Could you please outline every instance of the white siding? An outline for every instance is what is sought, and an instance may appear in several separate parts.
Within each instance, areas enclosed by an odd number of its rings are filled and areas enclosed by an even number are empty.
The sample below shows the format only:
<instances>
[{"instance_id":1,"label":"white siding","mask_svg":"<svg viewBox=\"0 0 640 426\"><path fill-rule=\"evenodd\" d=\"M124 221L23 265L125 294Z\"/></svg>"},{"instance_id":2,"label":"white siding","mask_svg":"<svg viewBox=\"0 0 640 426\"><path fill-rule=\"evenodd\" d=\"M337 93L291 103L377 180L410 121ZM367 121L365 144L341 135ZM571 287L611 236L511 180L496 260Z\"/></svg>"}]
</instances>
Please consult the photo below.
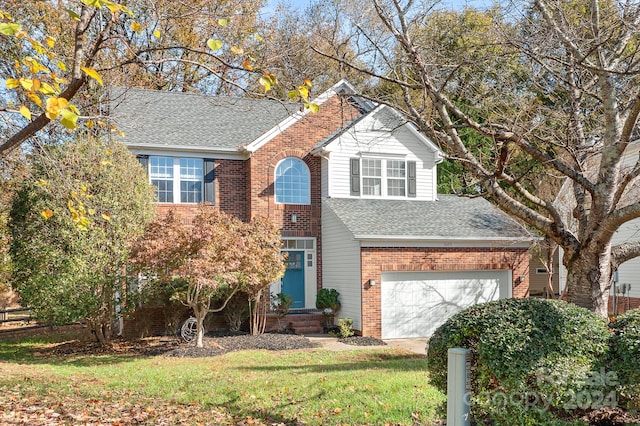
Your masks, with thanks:
<instances>
[{"instance_id":1,"label":"white siding","mask_svg":"<svg viewBox=\"0 0 640 426\"><path fill-rule=\"evenodd\" d=\"M640 258L634 258L620 265L618 272L618 283L621 284L626 283L631 285L631 290L627 296L639 298L640 296ZM640 219L636 219L622 225L613 237L613 244L619 244L624 242L637 241L640 237Z\"/></svg>"},{"instance_id":2,"label":"white siding","mask_svg":"<svg viewBox=\"0 0 640 426\"><path fill-rule=\"evenodd\" d=\"M327 173L328 196L336 198L350 198L350 159L370 155L382 158L395 158L416 162L416 198L411 199L434 201L437 196L435 179L436 157L431 148L427 146L412 132L404 126L389 129L389 125L385 125L381 120L389 117L390 112L384 109L371 116L367 117L341 135L327 147L331 164L328 168L323 166L323 173Z\"/></svg>"},{"instance_id":3,"label":"white siding","mask_svg":"<svg viewBox=\"0 0 640 426\"><path fill-rule=\"evenodd\" d=\"M335 288L340 294L341 308L336 318L353 318L353 329L362 330L361 313L361 281L360 258L360 244L339 220L332 211L323 207L322 212L322 280L324 288Z\"/></svg>"}]
</instances>

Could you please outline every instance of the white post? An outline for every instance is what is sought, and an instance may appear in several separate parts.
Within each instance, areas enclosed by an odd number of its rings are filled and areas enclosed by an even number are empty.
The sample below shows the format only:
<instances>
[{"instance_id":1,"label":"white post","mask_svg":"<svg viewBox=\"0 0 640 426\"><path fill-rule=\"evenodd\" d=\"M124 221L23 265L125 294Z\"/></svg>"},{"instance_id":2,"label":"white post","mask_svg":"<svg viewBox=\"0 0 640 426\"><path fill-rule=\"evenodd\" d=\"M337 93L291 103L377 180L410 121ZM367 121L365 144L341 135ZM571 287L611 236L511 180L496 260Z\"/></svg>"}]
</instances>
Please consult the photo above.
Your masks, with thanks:
<instances>
[{"instance_id":1,"label":"white post","mask_svg":"<svg viewBox=\"0 0 640 426\"><path fill-rule=\"evenodd\" d=\"M447 397L447 426L470 426L470 397L471 393L470 386L470 350L462 348L449 348L448 353Z\"/></svg>"}]
</instances>

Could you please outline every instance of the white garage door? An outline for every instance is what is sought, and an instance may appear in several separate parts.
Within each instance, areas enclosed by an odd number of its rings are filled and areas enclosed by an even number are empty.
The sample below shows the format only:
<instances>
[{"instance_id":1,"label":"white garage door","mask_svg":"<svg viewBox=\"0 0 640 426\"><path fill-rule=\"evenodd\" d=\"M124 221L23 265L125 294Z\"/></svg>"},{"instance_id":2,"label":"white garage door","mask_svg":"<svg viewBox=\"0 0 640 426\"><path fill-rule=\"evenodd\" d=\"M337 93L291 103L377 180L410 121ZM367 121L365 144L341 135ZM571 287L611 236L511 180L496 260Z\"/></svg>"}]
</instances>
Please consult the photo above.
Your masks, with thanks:
<instances>
[{"instance_id":1,"label":"white garage door","mask_svg":"<svg viewBox=\"0 0 640 426\"><path fill-rule=\"evenodd\" d=\"M511 297L511 271L507 270L494 271L436 272L405 272L383 273L381 287L381 305L382 339L420 337L428 337L451 316L475 304Z\"/></svg>"}]
</instances>

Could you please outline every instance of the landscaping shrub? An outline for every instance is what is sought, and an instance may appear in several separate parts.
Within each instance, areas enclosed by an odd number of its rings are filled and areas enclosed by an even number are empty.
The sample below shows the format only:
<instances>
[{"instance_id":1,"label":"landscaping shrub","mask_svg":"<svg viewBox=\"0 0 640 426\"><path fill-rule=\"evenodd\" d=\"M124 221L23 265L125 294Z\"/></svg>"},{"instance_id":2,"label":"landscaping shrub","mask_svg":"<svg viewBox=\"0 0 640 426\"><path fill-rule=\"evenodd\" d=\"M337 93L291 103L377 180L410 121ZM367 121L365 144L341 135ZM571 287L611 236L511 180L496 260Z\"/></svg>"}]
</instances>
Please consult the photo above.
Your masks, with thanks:
<instances>
[{"instance_id":1,"label":"landscaping shrub","mask_svg":"<svg viewBox=\"0 0 640 426\"><path fill-rule=\"evenodd\" d=\"M609 332L606 321L586 309L560 301L537 299L507 299L474 306L452 317L435 332L429 342L428 355L428 368L432 384L446 394L447 350L453 347L469 348L472 352L471 383L472 388L471 411L477 421L488 420L493 424L552 424L557 415L566 416L574 408L590 408L598 403L606 404L607 388L597 380L605 371L604 362L608 349Z\"/></svg>"},{"instance_id":2,"label":"landscaping shrub","mask_svg":"<svg viewBox=\"0 0 640 426\"><path fill-rule=\"evenodd\" d=\"M617 389L619 398L619 404L625 405L629 408L640 409L640 370L639 366L640 358L640 309L634 309L618 317L611 321L610 327L614 333L612 337L609 366L610 370L616 371L619 381L619 385Z\"/></svg>"}]
</instances>

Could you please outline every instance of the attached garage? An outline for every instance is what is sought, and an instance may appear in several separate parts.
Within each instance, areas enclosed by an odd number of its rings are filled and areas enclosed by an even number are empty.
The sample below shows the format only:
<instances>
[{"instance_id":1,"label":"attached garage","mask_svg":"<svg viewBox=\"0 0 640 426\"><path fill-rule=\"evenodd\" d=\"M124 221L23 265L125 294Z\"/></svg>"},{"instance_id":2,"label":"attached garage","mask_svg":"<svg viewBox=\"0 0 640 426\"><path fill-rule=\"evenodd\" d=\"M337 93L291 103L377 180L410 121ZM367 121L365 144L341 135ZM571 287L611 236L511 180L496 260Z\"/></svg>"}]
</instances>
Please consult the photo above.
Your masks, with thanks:
<instances>
[{"instance_id":1,"label":"attached garage","mask_svg":"<svg viewBox=\"0 0 640 426\"><path fill-rule=\"evenodd\" d=\"M485 271L423 272L390 272L382 274L381 290L381 331L383 339L428 337L451 316L475 304L512 297L512 274L510 270L490 270Z\"/></svg>"}]
</instances>

